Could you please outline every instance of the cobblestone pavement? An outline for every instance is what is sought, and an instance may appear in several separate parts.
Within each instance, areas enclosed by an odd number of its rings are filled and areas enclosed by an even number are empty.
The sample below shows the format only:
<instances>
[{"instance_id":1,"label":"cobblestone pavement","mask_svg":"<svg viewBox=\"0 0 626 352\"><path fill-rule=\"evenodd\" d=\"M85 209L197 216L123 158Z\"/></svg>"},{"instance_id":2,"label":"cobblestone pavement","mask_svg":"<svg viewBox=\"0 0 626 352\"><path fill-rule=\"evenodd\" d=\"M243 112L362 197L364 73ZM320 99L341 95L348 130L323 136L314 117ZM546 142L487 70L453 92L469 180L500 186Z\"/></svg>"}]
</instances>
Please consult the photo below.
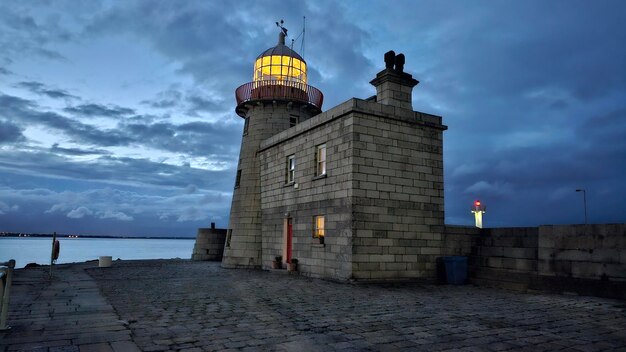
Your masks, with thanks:
<instances>
[{"instance_id":1,"label":"cobblestone pavement","mask_svg":"<svg viewBox=\"0 0 626 352\"><path fill-rule=\"evenodd\" d=\"M101 336L91 350L126 350L115 343L127 343L130 352L133 341L143 351L179 350L184 351L225 350L320 351L333 350L416 351L454 350L477 351L545 351L566 350L575 351L626 350L626 301L587 297L521 293L469 286L375 285L348 285L273 272L221 269L218 263L179 261L128 261L114 263L114 267L105 269L93 268L87 270L119 317L113 316L107 303L96 300L102 311L101 326L111 332L114 342ZM37 333L33 326L14 319L14 334ZM15 349L19 347L9 334L9 344L0 339L0 348ZM49 297L41 297L36 301L42 305L48 304ZM83 331L82 322L72 328Z\"/></svg>"},{"instance_id":2,"label":"cobblestone pavement","mask_svg":"<svg viewBox=\"0 0 626 352\"><path fill-rule=\"evenodd\" d=\"M85 271L85 267L94 267L94 262L75 265L60 265L55 267L53 279L49 279L49 267L16 270L11 291L8 325L12 328L5 332L0 332L0 351L8 350L64 352L95 351L140 351L131 339L131 332L119 318L113 308L101 294L96 283Z\"/></svg>"}]
</instances>

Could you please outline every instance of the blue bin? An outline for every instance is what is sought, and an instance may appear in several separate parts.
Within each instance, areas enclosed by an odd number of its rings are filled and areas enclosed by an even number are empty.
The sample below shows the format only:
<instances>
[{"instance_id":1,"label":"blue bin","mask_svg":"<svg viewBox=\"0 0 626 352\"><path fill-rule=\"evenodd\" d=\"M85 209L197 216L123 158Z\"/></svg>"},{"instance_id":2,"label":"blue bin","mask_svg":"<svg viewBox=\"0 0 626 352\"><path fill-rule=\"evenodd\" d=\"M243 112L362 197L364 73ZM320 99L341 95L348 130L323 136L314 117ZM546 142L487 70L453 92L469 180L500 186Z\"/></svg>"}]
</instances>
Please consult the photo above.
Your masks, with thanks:
<instances>
[{"instance_id":1,"label":"blue bin","mask_svg":"<svg viewBox=\"0 0 626 352\"><path fill-rule=\"evenodd\" d=\"M446 280L448 284L460 285L464 284L467 278L468 267L467 262L467 257L463 256L449 256L447 257L442 257L445 268L446 276Z\"/></svg>"}]
</instances>

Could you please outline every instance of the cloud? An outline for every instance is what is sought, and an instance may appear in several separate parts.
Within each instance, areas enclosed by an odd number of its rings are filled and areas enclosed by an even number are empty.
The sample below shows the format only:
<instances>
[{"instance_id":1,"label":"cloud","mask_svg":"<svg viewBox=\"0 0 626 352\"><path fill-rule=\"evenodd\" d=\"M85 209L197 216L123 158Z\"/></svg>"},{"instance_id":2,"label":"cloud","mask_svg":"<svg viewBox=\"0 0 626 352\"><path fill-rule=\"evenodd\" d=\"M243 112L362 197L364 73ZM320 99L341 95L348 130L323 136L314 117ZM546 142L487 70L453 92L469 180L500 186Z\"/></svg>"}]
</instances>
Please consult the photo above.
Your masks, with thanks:
<instances>
[{"instance_id":1,"label":"cloud","mask_svg":"<svg viewBox=\"0 0 626 352\"><path fill-rule=\"evenodd\" d=\"M18 142L22 142L26 140L22 133L22 129L18 126L14 124L9 121L0 120L0 145L14 143Z\"/></svg>"},{"instance_id":2,"label":"cloud","mask_svg":"<svg viewBox=\"0 0 626 352\"><path fill-rule=\"evenodd\" d=\"M40 95L46 96L50 98L57 99L79 99L78 97L73 95L62 89L58 89L50 88L43 84L39 82L29 81L24 81L16 84L15 86L17 87L26 89L35 94Z\"/></svg>"},{"instance_id":3,"label":"cloud","mask_svg":"<svg viewBox=\"0 0 626 352\"><path fill-rule=\"evenodd\" d=\"M191 194L196 192L197 190L197 186L192 184L189 184L185 189L185 193L187 194Z\"/></svg>"},{"instance_id":4,"label":"cloud","mask_svg":"<svg viewBox=\"0 0 626 352\"><path fill-rule=\"evenodd\" d=\"M175 124L168 122L149 122L139 123L135 120L121 121L113 128L105 129L72 119L59 113L43 110L36 102L18 97L6 95L0 93L0 105L4 106L0 113L0 117L24 121L25 123L42 125L62 132L69 137L72 142L101 147L118 146L140 146L203 157L210 156L220 162L231 162L236 156L240 138L240 125L227 123L222 120L214 122L202 122L198 121ZM115 111L126 111L124 107Z\"/></svg>"},{"instance_id":5,"label":"cloud","mask_svg":"<svg viewBox=\"0 0 626 352\"><path fill-rule=\"evenodd\" d=\"M67 213L67 217L70 218L75 219L79 219L93 214L93 212L87 208L83 206L81 206Z\"/></svg>"},{"instance_id":6,"label":"cloud","mask_svg":"<svg viewBox=\"0 0 626 352\"><path fill-rule=\"evenodd\" d=\"M109 155L112 153L103 149L94 149L72 148L66 148L60 147L58 143L54 143L50 149L49 149L51 153L57 154L61 154L74 156L95 155Z\"/></svg>"},{"instance_id":7,"label":"cloud","mask_svg":"<svg viewBox=\"0 0 626 352\"><path fill-rule=\"evenodd\" d=\"M5 213L19 210L19 206L15 205L10 206L7 204L1 201L0 202L0 215L7 214Z\"/></svg>"},{"instance_id":8,"label":"cloud","mask_svg":"<svg viewBox=\"0 0 626 352\"><path fill-rule=\"evenodd\" d=\"M135 219L131 216L127 215L122 212L118 211L112 211L108 210L98 216L102 219L114 219L122 221L131 221Z\"/></svg>"},{"instance_id":9,"label":"cloud","mask_svg":"<svg viewBox=\"0 0 626 352\"><path fill-rule=\"evenodd\" d=\"M12 72L5 68L1 67L0 68L0 75L12 75Z\"/></svg>"},{"instance_id":10,"label":"cloud","mask_svg":"<svg viewBox=\"0 0 626 352\"><path fill-rule=\"evenodd\" d=\"M64 111L81 116L86 117L92 117L96 116L103 117L113 118L115 119L125 117L136 113L133 109L116 106L103 106L105 105L90 103L92 104L84 104L65 108Z\"/></svg>"},{"instance_id":11,"label":"cloud","mask_svg":"<svg viewBox=\"0 0 626 352\"><path fill-rule=\"evenodd\" d=\"M504 196L511 195L512 191L511 187L508 183L504 182L499 182L497 181L492 183L485 181L479 181L470 186L465 189L465 193L474 194L492 195L499 196Z\"/></svg>"},{"instance_id":12,"label":"cloud","mask_svg":"<svg viewBox=\"0 0 626 352\"><path fill-rule=\"evenodd\" d=\"M154 99L150 100L145 100L140 103L147 105L154 108L160 109L164 109L171 108L177 106L181 103L183 95L181 92L171 87L166 90L158 93Z\"/></svg>"}]
</instances>

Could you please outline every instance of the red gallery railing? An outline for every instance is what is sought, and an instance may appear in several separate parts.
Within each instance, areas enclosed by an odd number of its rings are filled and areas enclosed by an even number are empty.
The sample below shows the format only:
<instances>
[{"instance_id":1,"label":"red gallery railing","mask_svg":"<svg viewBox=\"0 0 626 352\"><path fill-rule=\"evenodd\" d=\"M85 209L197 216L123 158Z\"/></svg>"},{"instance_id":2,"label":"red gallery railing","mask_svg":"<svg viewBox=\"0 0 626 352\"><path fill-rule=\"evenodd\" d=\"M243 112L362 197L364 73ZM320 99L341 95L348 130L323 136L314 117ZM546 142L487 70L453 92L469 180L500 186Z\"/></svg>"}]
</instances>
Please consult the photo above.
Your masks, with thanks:
<instances>
[{"instance_id":1,"label":"red gallery railing","mask_svg":"<svg viewBox=\"0 0 626 352\"><path fill-rule=\"evenodd\" d=\"M304 102L312 105L321 110L323 102L323 95L321 91L314 87L303 83L288 81L278 81L268 80L266 81L259 81L246 83L237 88L235 92L237 105L248 101L263 100L284 100Z\"/></svg>"}]
</instances>

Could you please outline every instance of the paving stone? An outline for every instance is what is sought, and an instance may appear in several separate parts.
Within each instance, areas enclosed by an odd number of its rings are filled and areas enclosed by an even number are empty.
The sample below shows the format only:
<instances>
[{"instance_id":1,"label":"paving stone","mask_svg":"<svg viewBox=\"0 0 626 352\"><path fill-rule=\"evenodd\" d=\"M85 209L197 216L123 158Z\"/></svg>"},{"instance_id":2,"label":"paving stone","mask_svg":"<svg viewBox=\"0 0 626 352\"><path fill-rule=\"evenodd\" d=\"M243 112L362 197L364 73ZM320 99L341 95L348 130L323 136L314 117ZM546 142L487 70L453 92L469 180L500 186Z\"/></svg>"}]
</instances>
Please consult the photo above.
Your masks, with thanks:
<instances>
[{"instance_id":1,"label":"paving stone","mask_svg":"<svg viewBox=\"0 0 626 352\"><path fill-rule=\"evenodd\" d=\"M444 350L482 351L530 350L534 352L559 350L592 351L626 349L626 310L622 301L601 298L517 292L469 286L393 285L351 285L254 270L224 270L217 263L182 261L124 261L104 271L84 263L60 269L57 281L48 282L43 271L16 270L15 299L11 303L9 322L14 328L9 332L0 332L0 352L42 347L52 351L102 350L106 351L229 350L323 351ZM54 309L62 306L74 306L74 310Z\"/></svg>"}]
</instances>

